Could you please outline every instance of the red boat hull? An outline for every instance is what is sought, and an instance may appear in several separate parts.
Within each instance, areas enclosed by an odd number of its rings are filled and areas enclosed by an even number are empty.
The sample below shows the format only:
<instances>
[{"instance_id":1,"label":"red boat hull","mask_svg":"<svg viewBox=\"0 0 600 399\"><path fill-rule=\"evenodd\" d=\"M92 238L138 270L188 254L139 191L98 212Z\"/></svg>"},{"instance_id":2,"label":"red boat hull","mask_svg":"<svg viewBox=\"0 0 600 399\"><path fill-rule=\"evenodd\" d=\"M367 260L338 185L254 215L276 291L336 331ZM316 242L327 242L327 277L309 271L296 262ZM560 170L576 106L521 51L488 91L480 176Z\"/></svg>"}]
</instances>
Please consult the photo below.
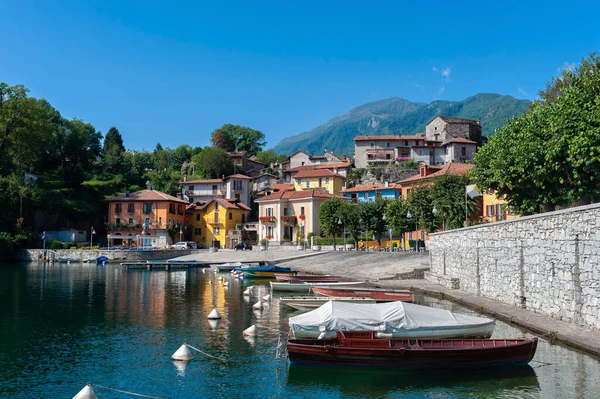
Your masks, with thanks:
<instances>
[{"instance_id":1,"label":"red boat hull","mask_svg":"<svg viewBox=\"0 0 600 399\"><path fill-rule=\"evenodd\" d=\"M296 283L305 282L339 282L342 278L338 276L330 276L308 275L298 275L294 276L288 275L282 275L275 273L276 280L282 282L292 282Z\"/></svg>"},{"instance_id":2,"label":"red boat hull","mask_svg":"<svg viewBox=\"0 0 600 399\"><path fill-rule=\"evenodd\" d=\"M324 296L349 297L361 297L374 299L378 302L387 302L394 301L413 302L414 300L414 295L411 291L395 290L385 290L362 288L333 288L315 287L311 290L317 295Z\"/></svg>"},{"instance_id":3,"label":"red boat hull","mask_svg":"<svg viewBox=\"0 0 600 399\"><path fill-rule=\"evenodd\" d=\"M537 346L537 338L529 339L472 339L420 340L382 339L374 338L374 332L338 332L337 339L323 340L288 340L287 348L290 361L294 363L313 363L378 367L423 368L468 367L520 365L526 365L534 357Z\"/></svg>"}]
</instances>

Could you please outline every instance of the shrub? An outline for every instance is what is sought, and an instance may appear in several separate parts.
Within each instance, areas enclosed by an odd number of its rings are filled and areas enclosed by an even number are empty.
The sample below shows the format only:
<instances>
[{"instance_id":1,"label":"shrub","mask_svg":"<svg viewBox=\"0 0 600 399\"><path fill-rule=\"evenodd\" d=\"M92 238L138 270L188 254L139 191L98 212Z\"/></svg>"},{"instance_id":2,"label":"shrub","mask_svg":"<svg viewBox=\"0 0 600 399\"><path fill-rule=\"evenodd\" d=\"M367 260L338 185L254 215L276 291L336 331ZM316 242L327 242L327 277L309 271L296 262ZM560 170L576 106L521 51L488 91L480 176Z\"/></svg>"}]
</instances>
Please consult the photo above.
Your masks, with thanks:
<instances>
[{"instance_id":1,"label":"shrub","mask_svg":"<svg viewBox=\"0 0 600 399\"><path fill-rule=\"evenodd\" d=\"M264 238L260 240L260 245L266 247L268 246L269 240L265 238Z\"/></svg>"},{"instance_id":2,"label":"shrub","mask_svg":"<svg viewBox=\"0 0 600 399\"><path fill-rule=\"evenodd\" d=\"M334 241L335 240L331 237L322 237L316 236L314 239L314 244L317 245L333 245ZM344 238L339 237L335 239L336 246L337 245L343 245L344 243Z\"/></svg>"},{"instance_id":3,"label":"shrub","mask_svg":"<svg viewBox=\"0 0 600 399\"><path fill-rule=\"evenodd\" d=\"M61 241L57 240L52 240L48 242L46 247L49 249L63 249L63 244Z\"/></svg>"}]
</instances>

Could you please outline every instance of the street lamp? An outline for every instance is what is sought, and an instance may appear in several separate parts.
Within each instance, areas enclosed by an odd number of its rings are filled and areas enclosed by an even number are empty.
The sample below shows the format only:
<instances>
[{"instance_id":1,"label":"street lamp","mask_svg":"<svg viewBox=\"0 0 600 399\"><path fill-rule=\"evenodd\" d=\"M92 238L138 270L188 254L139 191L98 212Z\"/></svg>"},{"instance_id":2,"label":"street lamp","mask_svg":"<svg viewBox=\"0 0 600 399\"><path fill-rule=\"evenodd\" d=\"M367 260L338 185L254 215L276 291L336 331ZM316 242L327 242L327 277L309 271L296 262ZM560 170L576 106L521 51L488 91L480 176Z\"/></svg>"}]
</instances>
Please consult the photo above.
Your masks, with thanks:
<instances>
[{"instance_id":1,"label":"street lamp","mask_svg":"<svg viewBox=\"0 0 600 399\"><path fill-rule=\"evenodd\" d=\"M418 224L418 218L416 212L415 214L415 251L418 251L418 242L417 238ZM410 219L412 218L412 215L409 210L407 213L407 218Z\"/></svg>"},{"instance_id":2,"label":"street lamp","mask_svg":"<svg viewBox=\"0 0 600 399\"><path fill-rule=\"evenodd\" d=\"M306 242L304 226L305 226L305 221L303 220L301 220L300 224L302 229L303 241L303 250L307 249L306 248Z\"/></svg>"},{"instance_id":3,"label":"street lamp","mask_svg":"<svg viewBox=\"0 0 600 399\"><path fill-rule=\"evenodd\" d=\"M96 233L94 228L92 225L91 229L90 240L90 250L92 250L93 244L93 235Z\"/></svg>"},{"instance_id":4,"label":"street lamp","mask_svg":"<svg viewBox=\"0 0 600 399\"><path fill-rule=\"evenodd\" d=\"M344 252L346 249L346 236L345 221L343 222L341 218L339 218L338 222L338 226L339 225L343 223L343 238Z\"/></svg>"}]
</instances>

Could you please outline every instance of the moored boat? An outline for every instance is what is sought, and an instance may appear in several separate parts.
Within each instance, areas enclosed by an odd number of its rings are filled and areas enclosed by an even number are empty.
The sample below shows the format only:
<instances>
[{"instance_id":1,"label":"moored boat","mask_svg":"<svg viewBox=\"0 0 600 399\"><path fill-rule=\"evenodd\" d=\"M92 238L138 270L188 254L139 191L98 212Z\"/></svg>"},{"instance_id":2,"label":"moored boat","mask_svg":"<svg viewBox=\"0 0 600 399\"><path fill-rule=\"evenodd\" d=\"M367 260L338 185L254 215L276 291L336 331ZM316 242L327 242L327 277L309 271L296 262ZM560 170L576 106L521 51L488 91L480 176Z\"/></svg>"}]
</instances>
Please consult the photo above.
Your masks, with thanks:
<instances>
[{"instance_id":1,"label":"moored boat","mask_svg":"<svg viewBox=\"0 0 600 399\"><path fill-rule=\"evenodd\" d=\"M369 304L329 301L318 308L306 313L289 318L289 322L291 333L295 338L335 338L337 330L350 330L375 331L378 337L401 338L442 339L447 338L488 338L492 335L495 325L495 320L491 319L451 312L446 310L397 301L384 303Z\"/></svg>"},{"instance_id":2,"label":"moored boat","mask_svg":"<svg viewBox=\"0 0 600 399\"><path fill-rule=\"evenodd\" d=\"M273 265L266 265L264 266L251 267L243 268L236 268L235 270L244 274L244 277L251 278L274 278L275 273L282 274L294 275L298 272L289 268L280 267Z\"/></svg>"},{"instance_id":3,"label":"moored boat","mask_svg":"<svg viewBox=\"0 0 600 399\"><path fill-rule=\"evenodd\" d=\"M297 310L307 310L317 308L319 307L329 300L356 303L375 303L375 300L370 298L336 297L326 297L304 296L289 296L287 297L281 297L278 299L279 303L290 307Z\"/></svg>"},{"instance_id":4,"label":"moored boat","mask_svg":"<svg viewBox=\"0 0 600 399\"><path fill-rule=\"evenodd\" d=\"M57 263L75 263L83 261L80 259L70 257L58 257L57 261L59 262Z\"/></svg>"},{"instance_id":5,"label":"moored boat","mask_svg":"<svg viewBox=\"0 0 600 399\"><path fill-rule=\"evenodd\" d=\"M486 366L503 366L526 365L533 359L537 346L537 339L427 339L423 340L413 339L377 338L375 331L338 331L335 339L305 340L292 339L287 341L287 350L291 362L384 367L411 368L479 367Z\"/></svg>"},{"instance_id":6,"label":"moored boat","mask_svg":"<svg viewBox=\"0 0 600 399\"><path fill-rule=\"evenodd\" d=\"M229 272L239 268L243 268L245 265L240 262L235 262L233 263L229 263L219 264L215 265L216 270L220 272Z\"/></svg>"},{"instance_id":7,"label":"moored boat","mask_svg":"<svg viewBox=\"0 0 600 399\"><path fill-rule=\"evenodd\" d=\"M342 279L340 276L324 275L292 275L280 274L276 273L275 276L278 282L296 282L294 283L303 282L338 282Z\"/></svg>"},{"instance_id":8,"label":"moored boat","mask_svg":"<svg viewBox=\"0 0 600 399\"><path fill-rule=\"evenodd\" d=\"M96 258L96 264L99 265L104 265L109 263L110 261L108 257L104 256L100 256Z\"/></svg>"},{"instance_id":9,"label":"moored boat","mask_svg":"<svg viewBox=\"0 0 600 399\"><path fill-rule=\"evenodd\" d=\"M381 289L361 287L324 287L316 287L312 290L315 295L329 297L327 296L340 297L348 296L351 297L366 297L375 299L378 302L389 302L393 301L414 302L414 295L411 291L405 290L397 290Z\"/></svg>"},{"instance_id":10,"label":"moored boat","mask_svg":"<svg viewBox=\"0 0 600 399\"><path fill-rule=\"evenodd\" d=\"M286 282L270 282L271 289L275 291L299 292L310 293L314 287L342 287L358 285L364 284L364 282L336 282L322 283L302 282L298 283Z\"/></svg>"}]
</instances>

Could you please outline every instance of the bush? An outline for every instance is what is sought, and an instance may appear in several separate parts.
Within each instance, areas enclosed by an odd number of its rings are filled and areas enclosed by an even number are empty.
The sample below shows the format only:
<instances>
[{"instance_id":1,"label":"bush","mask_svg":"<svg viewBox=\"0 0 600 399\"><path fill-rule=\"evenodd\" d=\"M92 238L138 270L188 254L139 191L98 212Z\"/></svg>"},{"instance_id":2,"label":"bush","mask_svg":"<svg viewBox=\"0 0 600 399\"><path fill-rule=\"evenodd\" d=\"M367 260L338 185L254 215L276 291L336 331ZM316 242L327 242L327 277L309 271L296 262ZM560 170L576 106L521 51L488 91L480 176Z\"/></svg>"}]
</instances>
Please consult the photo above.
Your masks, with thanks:
<instances>
[{"instance_id":1,"label":"bush","mask_svg":"<svg viewBox=\"0 0 600 399\"><path fill-rule=\"evenodd\" d=\"M35 242L35 235L31 234L19 234L13 235L7 232L0 232L0 256L9 255L15 254L18 250L22 248L26 248L31 245Z\"/></svg>"},{"instance_id":2,"label":"bush","mask_svg":"<svg viewBox=\"0 0 600 399\"><path fill-rule=\"evenodd\" d=\"M310 246L311 242L311 238L315 235L314 232L310 232L307 237L307 242Z\"/></svg>"},{"instance_id":3,"label":"bush","mask_svg":"<svg viewBox=\"0 0 600 399\"><path fill-rule=\"evenodd\" d=\"M52 240L48 242L46 246L49 249L63 249L63 244L61 241L57 240Z\"/></svg>"},{"instance_id":4,"label":"bush","mask_svg":"<svg viewBox=\"0 0 600 399\"><path fill-rule=\"evenodd\" d=\"M260 240L260 245L266 247L268 246L269 240L265 238L264 238Z\"/></svg>"},{"instance_id":5,"label":"bush","mask_svg":"<svg viewBox=\"0 0 600 399\"><path fill-rule=\"evenodd\" d=\"M333 245L334 241L335 240L331 237L323 237L315 236L314 240L314 244L317 245ZM337 245L344 245L344 238L339 237L335 239L336 246ZM351 243L351 240L347 239L346 240L347 243Z\"/></svg>"}]
</instances>

